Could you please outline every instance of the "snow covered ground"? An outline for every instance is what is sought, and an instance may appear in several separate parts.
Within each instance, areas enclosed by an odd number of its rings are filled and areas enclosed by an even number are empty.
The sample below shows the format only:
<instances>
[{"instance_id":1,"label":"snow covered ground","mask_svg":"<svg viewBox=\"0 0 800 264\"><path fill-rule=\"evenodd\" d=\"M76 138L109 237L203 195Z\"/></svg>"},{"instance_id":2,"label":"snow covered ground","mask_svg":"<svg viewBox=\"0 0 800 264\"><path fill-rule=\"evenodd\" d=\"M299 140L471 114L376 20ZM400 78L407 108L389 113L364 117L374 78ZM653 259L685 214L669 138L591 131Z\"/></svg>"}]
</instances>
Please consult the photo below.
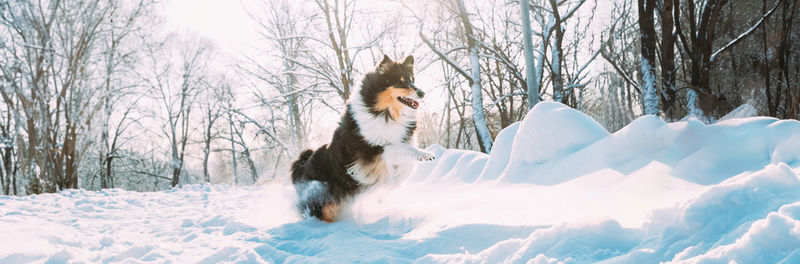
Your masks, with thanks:
<instances>
[{"instance_id":1,"label":"snow covered ground","mask_svg":"<svg viewBox=\"0 0 800 264\"><path fill-rule=\"evenodd\" d=\"M612 135L589 117L557 103L545 102L538 104L523 121L500 132L491 155L436 146L428 148L439 158L422 164L414 175L361 195L353 203L344 220L331 224L299 217L293 210L294 190L287 182L278 181L255 187L195 185L158 193L139 193L113 189L96 192L78 190L24 197L0 196L0 263L131 262L217 263L221 262L270 263L346 262L495 263L647 263L670 262L705 263L800 263L800 122L761 117L731 118L709 126L693 119L668 124L653 116L642 117Z\"/></svg>"}]
</instances>

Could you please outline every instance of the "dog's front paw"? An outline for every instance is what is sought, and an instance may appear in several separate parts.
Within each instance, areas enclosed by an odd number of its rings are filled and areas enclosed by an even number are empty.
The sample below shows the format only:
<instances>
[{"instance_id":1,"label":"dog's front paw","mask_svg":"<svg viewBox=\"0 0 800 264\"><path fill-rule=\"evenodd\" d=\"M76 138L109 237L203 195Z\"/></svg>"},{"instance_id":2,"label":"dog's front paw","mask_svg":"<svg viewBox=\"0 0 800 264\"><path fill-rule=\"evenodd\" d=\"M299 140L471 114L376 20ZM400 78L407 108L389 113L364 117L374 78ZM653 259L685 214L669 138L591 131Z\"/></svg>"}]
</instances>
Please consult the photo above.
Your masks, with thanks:
<instances>
[{"instance_id":1,"label":"dog's front paw","mask_svg":"<svg viewBox=\"0 0 800 264\"><path fill-rule=\"evenodd\" d=\"M435 157L433 153L427 151L421 150L419 153L418 160L421 161L430 161L435 159Z\"/></svg>"}]
</instances>

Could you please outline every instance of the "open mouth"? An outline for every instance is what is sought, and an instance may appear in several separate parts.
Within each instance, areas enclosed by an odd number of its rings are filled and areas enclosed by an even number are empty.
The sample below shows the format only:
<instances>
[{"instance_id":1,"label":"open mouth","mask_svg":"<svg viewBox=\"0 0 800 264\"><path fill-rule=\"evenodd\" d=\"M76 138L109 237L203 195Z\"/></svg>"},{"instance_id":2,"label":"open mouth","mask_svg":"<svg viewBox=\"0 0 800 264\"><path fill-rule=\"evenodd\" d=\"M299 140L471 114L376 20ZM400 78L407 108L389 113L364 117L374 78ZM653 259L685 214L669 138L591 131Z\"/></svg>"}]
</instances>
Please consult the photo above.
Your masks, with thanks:
<instances>
[{"instance_id":1,"label":"open mouth","mask_svg":"<svg viewBox=\"0 0 800 264\"><path fill-rule=\"evenodd\" d=\"M413 109L417 109L419 105L420 104L416 101L412 99L405 97L399 96L398 99L399 101Z\"/></svg>"}]
</instances>

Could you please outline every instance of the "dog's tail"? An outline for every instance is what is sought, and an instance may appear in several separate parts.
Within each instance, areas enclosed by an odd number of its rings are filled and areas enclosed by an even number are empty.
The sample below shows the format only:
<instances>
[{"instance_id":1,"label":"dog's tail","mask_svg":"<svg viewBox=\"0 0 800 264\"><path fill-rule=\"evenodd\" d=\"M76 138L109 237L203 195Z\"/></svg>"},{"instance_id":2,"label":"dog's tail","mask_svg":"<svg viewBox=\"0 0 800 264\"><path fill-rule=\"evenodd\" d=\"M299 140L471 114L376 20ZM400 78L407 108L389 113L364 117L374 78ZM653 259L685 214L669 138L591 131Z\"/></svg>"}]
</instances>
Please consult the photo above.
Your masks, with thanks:
<instances>
[{"instance_id":1,"label":"dog's tail","mask_svg":"<svg viewBox=\"0 0 800 264\"><path fill-rule=\"evenodd\" d=\"M310 157L313 153L313 150L310 149L306 149L299 155L298 159L293 162L291 168L291 178L293 183L300 181L304 173L304 169L307 162Z\"/></svg>"}]
</instances>

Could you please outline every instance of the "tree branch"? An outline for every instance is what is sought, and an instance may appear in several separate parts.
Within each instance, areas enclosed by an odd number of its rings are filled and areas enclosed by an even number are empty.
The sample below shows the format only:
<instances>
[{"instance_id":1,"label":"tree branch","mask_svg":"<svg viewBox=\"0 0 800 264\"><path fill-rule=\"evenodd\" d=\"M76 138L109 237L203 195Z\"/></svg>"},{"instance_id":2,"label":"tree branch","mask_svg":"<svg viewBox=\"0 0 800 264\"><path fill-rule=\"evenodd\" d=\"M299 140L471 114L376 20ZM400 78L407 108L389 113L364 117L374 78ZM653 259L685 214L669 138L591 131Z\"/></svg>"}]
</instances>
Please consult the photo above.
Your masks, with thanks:
<instances>
[{"instance_id":1,"label":"tree branch","mask_svg":"<svg viewBox=\"0 0 800 264\"><path fill-rule=\"evenodd\" d=\"M774 7L761 17L761 19L754 25L724 46L712 54L709 61L713 62L717 55L726 50L730 48L744 39L752 33L756 29L768 18L772 15L779 5L783 0L777 0Z\"/></svg>"},{"instance_id":2,"label":"tree branch","mask_svg":"<svg viewBox=\"0 0 800 264\"><path fill-rule=\"evenodd\" d=\"M471 76L470 74L469 74L463 69L454 62L445 54L440 51L426 38L422 32L419 32L419 35L423 42L435 53L445 62L452 67L461 75L470 81L470 83L474 81Z\"/></svg>"}]
</instances>

